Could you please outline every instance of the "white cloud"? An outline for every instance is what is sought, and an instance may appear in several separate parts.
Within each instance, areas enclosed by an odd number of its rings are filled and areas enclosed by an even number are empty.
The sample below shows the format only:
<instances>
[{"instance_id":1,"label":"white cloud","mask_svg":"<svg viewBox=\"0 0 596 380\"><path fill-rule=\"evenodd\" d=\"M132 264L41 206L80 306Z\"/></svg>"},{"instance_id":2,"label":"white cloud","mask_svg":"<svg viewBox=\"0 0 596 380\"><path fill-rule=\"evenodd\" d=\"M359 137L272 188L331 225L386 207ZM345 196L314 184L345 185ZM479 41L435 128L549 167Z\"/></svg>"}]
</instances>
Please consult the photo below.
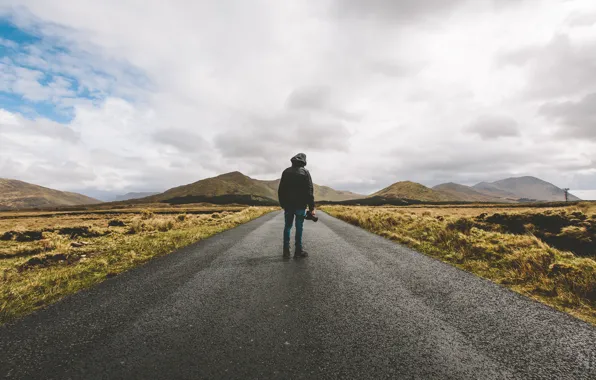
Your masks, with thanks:
<instances>
[{"instance_id":1,"label":"white cloud","mask_svg":"<svg viewBox=\"0 0 596 380\"><path fill-rule=\"evenodd\" d=\"M30 145L33 140L46 139L57 144L69 144L76 143L80 138L79 134L70 127L50 120L41 118L36 120L27 119L18 114L14 114L0 108L0 133L5 136L17 138L24 144Z\"/></svg>"},{"instance_id":2,"label":"white cloud","mask_svg":"<svg viewBox=\"0 0 596 380\"><path fill-rule=\"evenodd\" d=\"M45 85L41 83L45 75L42 71L30 69L12 64L8 59L8 63L0 62L0 74L3 79L0 83L0 91L8 92L20 95L27 100L36 101L53 101L58 104L63 97L73 97L76 93L71 89L72 85L66 78L59 76L54 77L50 82Z\"/></svg>"},{"instance_id":3,"label":"white cloud","mask_svg":"<svg viewBox=\"0 0 596 380\"><path fill-rule=\"evenodd\" d=\"M0 37L0 46L3 46L9 48L14 48L18 47L18 44L16 42L9 40Z\"/></svg>"},{"instance_id":4,"label":"white cloud","mask_svg":"<svg viewBox=\"0 0 596 380\"><path fill-rule=\"evenodd\" d=\"M571 38L565 34L557 34L549 43L543 46L532 46L519 49L502 56L502 62L526 67L528 78L525 93L531 97L543 99L572 96L596 90L596 78L593 74L596 70L596 38L586 43L572 43Z\"/></svg>"},{"instance_id":5,"label":"white cloud","mask_svg":"<svg viewBox=\"0 0 596 380\"><path fill-rule=\"evenodd\" d=\"M571 101L546 103L540 109L540 113L550 120L554 120L562 125L559 131L560 137L568 139L590 139L596 142L596 92L586 96L577 102Z\"/></svg>"},{"instance_id":6,"label":"white cloud","mask_svg":"<svg viewBox=\"0 0 596 380\"><path fill-rule=\"evenodd\" d=\"M589 0L561 1L384 1L358 2L341 0L281 2L277 1L145 1L142 8L130 1L99 1L53 2L38 0L22 0L5 9L19 26L34 29L45 38L3 63L7 79L0 86L32 100L46 99L62 107L72 107L73 120L65 126L77 139L46 139L47 150L31 150L23 137L33 124L48 125L42 117L27 121L12 114L24 128L22 134L0 130L3 147L10 138L11 148L0 153L0 158L19 170L7 173L37 183L81 188L147 190L178 185L234 169L265 178L275 178L298 150L307 153L315 182L361 191L372 191L394 180L411 179L431 184L446 180L467 182L523 173L538 175L562 185L591 170L595 141L584 141L572 146L559 139L561 114L545 120L539 111L543 102L579 102L596 84L587 74L592 67L590 49L596 42L596 26L585 20L573 21L573 15L596 11L596 4ZM56 181L33 167L58 167L66 178L70 162L75 162L89 175L83 176L73 168L71 180ZM51 72L57 76L51 85L40 85L39 75ZM9 164L3 165L0 176L6 176ZM53 44L69 48L55 51ZM78 90L70 84L73 79L79 84Z\"/></svg>"},{"instance_id":7,"label":"white cloud","mask_svg":"<svg viewBox=\"0 0 596 380\"><path fill-rule=\"evenodd\" d=\"M519 124L515 120L510 117L499 115L481 115L465 129L470 132L478 135L485 140L496 139L503 137L514 137L520 135Z\"/></svg>"}]
</instances>

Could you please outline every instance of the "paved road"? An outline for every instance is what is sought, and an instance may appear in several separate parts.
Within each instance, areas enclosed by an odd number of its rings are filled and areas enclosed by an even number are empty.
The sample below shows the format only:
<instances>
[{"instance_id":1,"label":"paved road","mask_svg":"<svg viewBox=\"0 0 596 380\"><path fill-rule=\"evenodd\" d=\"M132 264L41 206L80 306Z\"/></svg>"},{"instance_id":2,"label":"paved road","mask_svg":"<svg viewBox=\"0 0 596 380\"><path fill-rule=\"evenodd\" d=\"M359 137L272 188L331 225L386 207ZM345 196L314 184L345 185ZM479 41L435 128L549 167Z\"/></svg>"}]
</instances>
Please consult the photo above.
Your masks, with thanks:
<instances>
[{"instance_id":1,"label":"paved road","mask_svg":"<svg viewBox=\"0 0 596 380\"><path fill-rule=\"evenodd\" d=\"M306 223L305 239L312 256L302 260L281 260L281 213L273 213L114 278L0 330L0 374L10 378L78 379L271 378L399 378L442 379L543 378L596 379L596 328L481 279L323 214L318 224Z\"/></svg>"}]
</instances>

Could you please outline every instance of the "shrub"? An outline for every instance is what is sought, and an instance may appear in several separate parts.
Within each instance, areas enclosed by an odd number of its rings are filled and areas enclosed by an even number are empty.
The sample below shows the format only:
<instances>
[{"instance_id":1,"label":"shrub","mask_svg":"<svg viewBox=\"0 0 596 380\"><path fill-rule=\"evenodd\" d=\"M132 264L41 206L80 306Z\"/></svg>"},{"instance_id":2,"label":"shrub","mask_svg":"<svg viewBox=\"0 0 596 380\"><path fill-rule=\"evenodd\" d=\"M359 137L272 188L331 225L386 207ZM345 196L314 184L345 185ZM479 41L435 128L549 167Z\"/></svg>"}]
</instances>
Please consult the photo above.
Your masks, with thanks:
<instances>
[{"instance_id":1,"label":"shrub","mask_svg":"<svg viewBox=\"0 0 596 380\"><path fill-rule=\"evenodd\" d=\"M41 245L44 251L50 251L56 249L56 243L51 239L45 239L41 241Z\"/></svg>"},{"instance_id":2,"label":"shrub","mask_svg":"<svg viewBox=\"0 0 596 380\"><path fill-rule=\"evenodd\" d=\"M130 234L134 234L142 232L145 228L145 224L143 220L142 219L137 217L132 220L129 226L129 230L128 233Z\"/></svg>"},{"instance_id":3,"label":"shrub","mask_svg":"<svg viewBox=\"0 0 596 380\"><path fill-rule=\"evenodd\" d=\"M593 260L587 259L579 259L572 262L564 262L554 263L550 266L549 275L559 287L567 290L581 299L596 300L596 264Z\"/></svg>"},{"instance_id":4,"label":"shrub","mask_svg":"<svg viewBox=\"0 0 596 380\"><path fill-rule=\"evenodd\" d=\"M536 249L521 249L516 251L513 255L509 256L507 260L510 264L512 269L517 272L519 278L526 280L527 279L537 279L548 274L550 266L554 263L555 257L554 253L550 250Z\"/></svg>"},{"instance_id":5,"label":"shrub","mask_svg":"<svg viewBox=\"0 0 596 380\"><path fill-rule=\"evenodd\" d=\"M145 220L146 220L150 219L154 217L154 212L150 210L146 209L142 210L141 210L140 214L142 219Z\"/></svg>"},{"instance_id":6,"label":"shrub","mask_svg":"<svg viewBox=\"0 0 596 380\"><path fill-rule=\"evenodd\" d=\"M169 219L165 219L159 220L157 224L156 225L157 230L163 232L168 231L174 227L175 223L173 219L167 218Z\"/></svg>"}]
</instances>

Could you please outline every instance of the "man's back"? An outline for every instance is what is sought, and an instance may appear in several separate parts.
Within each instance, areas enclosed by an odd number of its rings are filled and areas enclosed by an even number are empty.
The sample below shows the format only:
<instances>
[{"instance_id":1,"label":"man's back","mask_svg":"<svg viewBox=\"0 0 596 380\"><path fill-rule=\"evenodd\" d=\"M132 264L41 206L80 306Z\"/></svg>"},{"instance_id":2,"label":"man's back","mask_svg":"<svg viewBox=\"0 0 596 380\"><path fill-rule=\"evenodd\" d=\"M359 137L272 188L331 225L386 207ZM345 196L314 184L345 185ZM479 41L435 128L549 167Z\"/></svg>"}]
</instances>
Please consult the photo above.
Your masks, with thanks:
<instances>
[{"instance_id":1,"label":"man's back","mask_svg":"<svg viewBox=\"0 0 596 380\"><path fill-rule=\"evenodd\" d=\"M312 211L314 208L314 190L310 174L304 166L306 165L306 157L302 154L297 154L292 160L292 166L284 170L279 186L278 193L280 204L284 209L292 208L293 209L304 209L308 206Z\"/></svg>"}]
</instances>

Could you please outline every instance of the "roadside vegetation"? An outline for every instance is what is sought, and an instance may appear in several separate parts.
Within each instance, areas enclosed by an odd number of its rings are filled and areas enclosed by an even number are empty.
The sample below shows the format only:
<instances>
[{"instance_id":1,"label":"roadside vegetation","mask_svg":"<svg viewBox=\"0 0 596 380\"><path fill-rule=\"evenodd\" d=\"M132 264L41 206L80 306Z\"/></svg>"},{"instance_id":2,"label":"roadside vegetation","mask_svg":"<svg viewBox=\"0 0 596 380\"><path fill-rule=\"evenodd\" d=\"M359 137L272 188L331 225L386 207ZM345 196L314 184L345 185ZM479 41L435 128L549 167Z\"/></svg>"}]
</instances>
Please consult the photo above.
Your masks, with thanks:
<instances>
[{"instance_id":1,"label":"roadside vegetation","mask_svg":"<svg viewBox=\"0 0 596 380\"><path fill-rule=\"evenodd\" d=\"M500 206L452 207L375 207L353 206L322 206L323 211L342 220L403 244L448 263L486 278L596 325L596 205L586 202L566 207L532 208Z\"/></svg>"},{"instance_id":2,"label":"roadside vegetation","mask_svg":"<svg viewBox=\"0 0 596 380\"><path fill-rule=\"evenodd\" d=\"M167 254L177 249L254 219L276 209L272 207L206 206L188 205L184 207L166 208L160 206L114 210L95 210L64 212L12 212L0 213L0 325L56 301L67 295L89 287L158 256Z\"/></svg>"}]
</instances>

